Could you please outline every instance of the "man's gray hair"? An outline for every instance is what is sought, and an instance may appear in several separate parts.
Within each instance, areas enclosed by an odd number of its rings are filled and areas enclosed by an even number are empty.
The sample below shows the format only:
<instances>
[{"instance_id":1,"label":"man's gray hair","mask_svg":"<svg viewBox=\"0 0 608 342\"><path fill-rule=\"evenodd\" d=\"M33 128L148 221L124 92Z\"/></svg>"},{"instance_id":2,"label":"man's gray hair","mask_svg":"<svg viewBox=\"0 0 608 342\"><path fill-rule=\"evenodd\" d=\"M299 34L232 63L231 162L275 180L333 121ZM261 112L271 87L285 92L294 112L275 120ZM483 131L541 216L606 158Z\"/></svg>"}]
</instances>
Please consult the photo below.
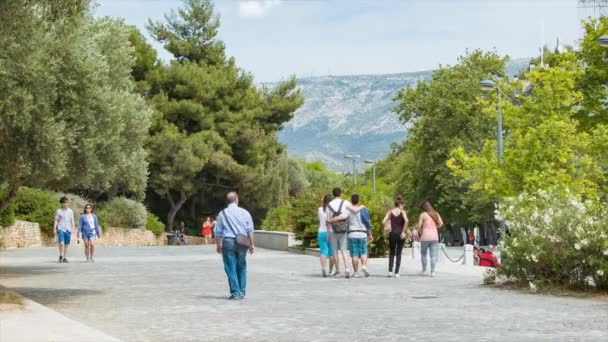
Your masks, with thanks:
<instances>
[{"instance_id":1,"label":"man's gray hair","mask_svg":"<svg viewBox=\"0 0 608 342\"><path fill-rule=\"evenodd\" d=\"M235 192L230 192L226 195L226 199L229 204L234 203L238 201L238 194Z\"/></svg>"}]
</instances>

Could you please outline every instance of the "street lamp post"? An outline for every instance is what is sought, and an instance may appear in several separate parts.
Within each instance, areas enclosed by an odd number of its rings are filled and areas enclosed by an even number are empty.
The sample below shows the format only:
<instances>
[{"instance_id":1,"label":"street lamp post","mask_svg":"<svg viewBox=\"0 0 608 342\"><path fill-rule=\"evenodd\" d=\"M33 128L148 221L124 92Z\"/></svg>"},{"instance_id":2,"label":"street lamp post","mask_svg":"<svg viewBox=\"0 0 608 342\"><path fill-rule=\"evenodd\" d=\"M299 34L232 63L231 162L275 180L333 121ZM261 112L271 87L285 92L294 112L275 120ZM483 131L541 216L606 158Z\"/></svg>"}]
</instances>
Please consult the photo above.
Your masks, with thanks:
<instances>
[{"instance_id":1,"label":"street lamp post","mask_svg":"<svg viewBox=\"0 0 608 342\"><path fill-rule=\"evenodd\" d=\"M480 84L481 89L485 91L490 91L497 90L498 97L497 100L497 133L498 155L498 159L499 165L502 165L503 149L503 132L502 123L503 125L502 114L500 105L501 99L501 94L500 87L498 87L496 83L491 80L482 80Z\"/></svg>"},{"instance_id":2,"label":"street lamp post","mask_svg":"<svg viewBox=\"0 0 608 342\"><path fill-rule=\"evenodd\" d=\"M373 186L372 193L375 194L376 192L376 162L373 160L365 160L364 163L368 164L372 164L372 172Z\"/></svg>"},{"instance_id":3,"label":"street lamp post","mask_svg":"<svg viewBox=\"0 0 608 342\"><path fill-rule=\"evenodd\" d=\"M349 159L352 160L353 168L353 174L354 186L354 190L356 193L357 183L356 163L356 159L360 158L360 155L349 154L344 156L345 159Z\"/></svg>"},{"instance_id":4,"label":"street lamp post","mask_svg":"<svg viewBox=\"0 0 608 342\"><path fill-rule=\"evenodd\" d=\"M497 128L498 159L499 167L503 166L502 165L503 151L503 141L502 114L500 105L501 99L501 92L500 88L494 81L490 80L481 80L480 85L481 89L485 91L492 91L497 90ZM504 220L500 220L499 223L502 235L506 234L506 228Z\"/></svg>"},{"instance_id":5,"label":"street lamp post","mask_svg":"<svg viewBox=\"0 0 608 342\"><path fill-rule=\"evenodd\" d=\"M602 35L597 41L600 46L604 47L608 47L608 35Z\"/></svg>"}]
</instances>

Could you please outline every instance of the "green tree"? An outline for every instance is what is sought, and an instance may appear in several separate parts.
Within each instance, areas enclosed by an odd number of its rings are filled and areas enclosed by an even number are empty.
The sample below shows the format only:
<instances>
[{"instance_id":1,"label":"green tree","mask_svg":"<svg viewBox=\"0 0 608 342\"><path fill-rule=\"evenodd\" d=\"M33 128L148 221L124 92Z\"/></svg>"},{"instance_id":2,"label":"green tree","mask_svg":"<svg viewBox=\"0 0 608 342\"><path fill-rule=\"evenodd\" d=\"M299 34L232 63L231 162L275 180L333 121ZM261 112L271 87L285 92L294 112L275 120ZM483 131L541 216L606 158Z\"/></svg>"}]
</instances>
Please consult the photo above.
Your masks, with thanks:
<instances>
[{"instance_id":1,"label":"green tree","mask_svg":"<svg viewBox=\"0 0 608 342\"><path fill-rule=\"evenodd\" d=\"M578 79L577 88L583 93L583 99L576 116L580 123L580 129L590 129L599 124L608 124L608 49L599 45L597 41L599 37L608 34L608 17L604 16L597 20L592 19L584 24L585 35L580 45L580 49L577 54L579 58L585 65L585 70L583 75Z\"/></svg>"},{"instance_id":2,"label":"green tree","mask_svg":"<svg viewBox=\"0 0 608 342\"><path fill-rule=\"evenodd\" d=\"M377 174L396 186L394 192L404 195L408 208L415 208L425 199L430 199L442 214L447 222L468 222L479 218L469 216L474 205L484 206L486 204L476 202L474 196L467 197L467 183L452 176L446 164L451 150L459 145L469 151L480 151L485 140L495 135L496 117L485 111L483 106L478 100L482 92L479 86L480 81L493 75L503 78L506 58L501 58L495 53L474 50L459 58L458 63L453 66L441 68L433 72L431 80L427 83L420 81L416 86L400 91L394 100L400 102L394 109L400 116L403 122L411 125L406 141L401 145L393 146L393 152L384 160L378 163Z\"/></svg>"},{"instance_id":3,"label":"green tree","mask_svg":"<svg viewBox=\"0 0 608 342\"><path fill-rule=\"evenodd\" d=\"M75 189L94 192L111 191L142 196L146 186L147 166L142 145L147 134L150 112L144 101L133 92L134 85L130 77L133 60L126 27L120 20L96 19L86 12L86 1L23 1L0 3L0 45L4 47L0 53L0 167L0 180L7 185L7 193L0 203L0 211L4 210L16 195L20 185L59 189Z\"/></svg>"},{"instance_id":4,"label":"green tree","mask_svg":"<svg viewBox=\"0 0 608 342\"><path fill-rule=\"evenodd\" d=\"M184 0L184 7L166 16L166 23L150 22L148 26L150 32L177 59L147 80L150 91L149 98L157 110L147 147L150 161L150 183L155 193L168 202L167 227L171 227L178 212L185 206L195 211L197 205L205 207L210 212L216 212L223 200L223 194L229 189L239 190L242 204L247 205L254 215L264 215L269 207L280 204L287 192L288 169L283 147L277 142L276 132L303 102L294 78L271 89L256 89L252 76L237 67L234 59L225 59L224 44L216 37L220 22L209 0Z\"/></svg>"},{"instance_id":5,"label":"green tree","mask_svg":"<svg viewBox=\"0 0 608 342\"><path fill-rule=\"evenodd\" d=\"M508 133L506 140L502 166L497 163L495 140L487 140L480 154L466 152L464 148L454 150L449 164L454 173L470 183L473 190L487 200L514 197L523 192L534 193L540 189L549 189L566 185L575 195L590 198L597 198L601 192L601 187L605 182L605 148L598 148L594 143L601 143L606 141L601 132L595 130L592 134L578 129L579 122L575 118L584 94L576 89L578 82L583 73L583 66L573 58L564 58L559 65L542 70L538 69L526 74L526 81L531 83L534 90L530 95L514 101L504 101L502 105L505 121L505 127ZM495 113L495 107L489 102L482 101L488 113ZM518 81L513 84L502 84L505 89L518 85Z\"/></svg>"}]
</instances>

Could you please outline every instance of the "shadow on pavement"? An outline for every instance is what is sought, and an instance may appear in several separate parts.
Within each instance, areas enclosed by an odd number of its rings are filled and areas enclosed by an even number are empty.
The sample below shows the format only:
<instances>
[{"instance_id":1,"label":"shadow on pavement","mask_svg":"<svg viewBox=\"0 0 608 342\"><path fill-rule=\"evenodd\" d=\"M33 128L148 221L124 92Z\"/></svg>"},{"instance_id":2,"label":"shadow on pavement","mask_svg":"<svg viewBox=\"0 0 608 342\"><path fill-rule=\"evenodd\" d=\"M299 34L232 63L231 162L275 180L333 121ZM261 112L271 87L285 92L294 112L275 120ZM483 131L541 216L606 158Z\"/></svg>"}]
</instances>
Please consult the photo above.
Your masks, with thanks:
<instances>
[{"instance_id":1,"label":"shadow on pavement","mask_svg":"<svg viewBox=\"0 0 608 342\"><path fill-rule=\"evenodd\" d=\"M52 267L50 263L48 266L28 266L30 265L22 266L6 266L4 265L0 267L0 278L17 277L29 276L45 274L50 273L54 273L60 268L55 261Z\"/></svg>"},{"instance_id":2,"label":"shadow on pavement","mask_svg":"<svg viewBox=\"0 0 608 342\"><path fill-rule=\"evenodd\" d=\"M103 291L86 289L67 289L47 288L25 287L11 287L6 289L8 290L16 292L43 305L48 305L63 302L69 302L75 300L76 297L94 295L103 293Z\"/></svg>"}]
</instances>

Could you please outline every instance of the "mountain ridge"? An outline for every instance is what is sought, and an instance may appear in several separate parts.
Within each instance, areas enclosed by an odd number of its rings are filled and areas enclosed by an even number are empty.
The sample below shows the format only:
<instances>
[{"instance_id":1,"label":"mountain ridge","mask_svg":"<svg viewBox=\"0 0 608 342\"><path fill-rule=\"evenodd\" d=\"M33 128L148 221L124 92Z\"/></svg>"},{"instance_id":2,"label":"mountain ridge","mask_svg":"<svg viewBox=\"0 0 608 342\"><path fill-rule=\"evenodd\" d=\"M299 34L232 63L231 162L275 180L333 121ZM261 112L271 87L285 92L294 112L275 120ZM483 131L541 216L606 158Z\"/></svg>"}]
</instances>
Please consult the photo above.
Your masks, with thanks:
<instances>
[{"instance_id":1,"label":"mountain ridge","mask_svg":"<svg viewBox=\"0 0 608 342\"><path fill-rule=\"evenodd\" d=\"M344 154L359 154L361 161L367 159L376 160L385 157L390 151L390 144L405 140L407 132L406 126L400 122L397 114L391 111L398 104L392 100L399 90L416 84L418 80L429 81L433 71L423 71L385 74L350 75L338 76L333 75L299 78L298 84L305 98L304 104L295 112L293 117L279 133L279 141L287 145L288 155L309 161L320 160L330 169L344 172L352 170L352 162L344 159ZM530 58L510 60L507 64L507 74L511 76L517 75L529 65Z\"/></svg>"}]
</instances>

